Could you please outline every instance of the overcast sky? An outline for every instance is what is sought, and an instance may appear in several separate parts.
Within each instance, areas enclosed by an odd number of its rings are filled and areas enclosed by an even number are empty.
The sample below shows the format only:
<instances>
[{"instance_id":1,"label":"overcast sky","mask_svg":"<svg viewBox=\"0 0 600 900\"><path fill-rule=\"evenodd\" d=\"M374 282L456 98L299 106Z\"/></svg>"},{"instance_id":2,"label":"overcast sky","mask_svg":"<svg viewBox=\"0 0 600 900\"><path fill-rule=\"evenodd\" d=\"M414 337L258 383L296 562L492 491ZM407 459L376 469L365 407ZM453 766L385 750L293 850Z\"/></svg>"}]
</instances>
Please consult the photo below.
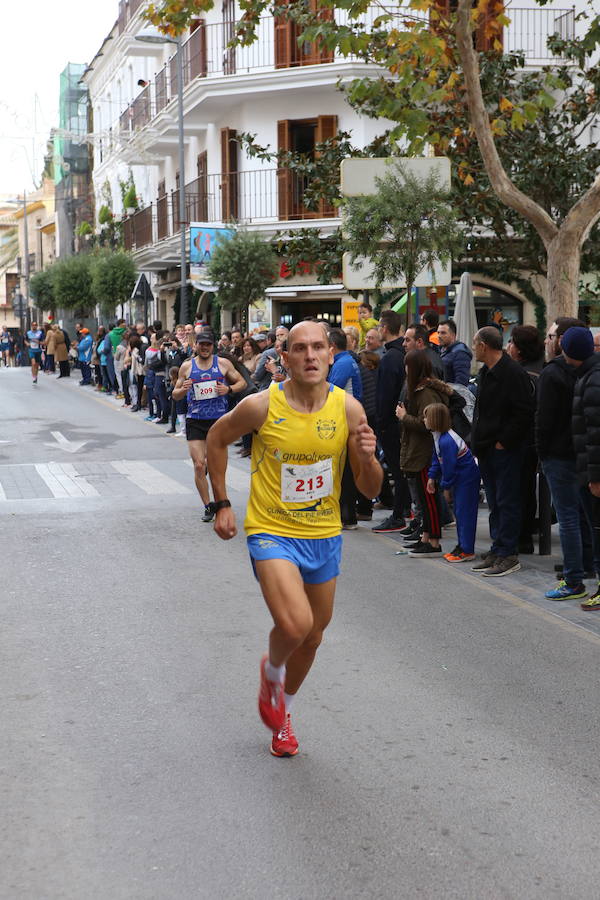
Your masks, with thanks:
<instances>
[{"instance_id":1,"label":"overcast sky","mask_svg":"<svg viewBox=\"0 0 600 900\"><path fill-rule=\"evenodd\" d=\"M54 0L2 0L2 51L0 55L0 194L4 196L32 189L39 182L47 138L51 127L58 125L59 75L68 63L87 63L92 59L117 17L119 0Z\"/></svg>"}]
</instances>

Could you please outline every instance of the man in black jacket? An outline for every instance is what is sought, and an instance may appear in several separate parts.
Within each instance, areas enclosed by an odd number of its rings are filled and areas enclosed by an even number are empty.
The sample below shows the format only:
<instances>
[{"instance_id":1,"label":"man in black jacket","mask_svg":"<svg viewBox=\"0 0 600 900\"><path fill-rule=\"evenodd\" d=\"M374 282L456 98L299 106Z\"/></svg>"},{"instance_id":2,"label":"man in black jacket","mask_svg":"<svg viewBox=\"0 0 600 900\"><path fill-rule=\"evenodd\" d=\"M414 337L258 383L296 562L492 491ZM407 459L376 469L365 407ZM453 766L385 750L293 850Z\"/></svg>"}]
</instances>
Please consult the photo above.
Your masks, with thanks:
<instances>
[{"instance_id":1,"label":"man in black jacket","mask_svg":"<svg viewBox=\"0 0 600 900\"><path fill-rule=\"evenodd\" d=\"M560 317L550 325L545 344L546 366L539 375L537 383L537 405L535 423L535 445L550 491L559 526L559 534L563 558L563 578L556 587L545 592L546 599L557 601L584 598L587 594L583 580L585 571L581 525L581 498L575 463L575 453L572 437L572 416L573 396L578 368L567 361L561 351L562 338L566 331L573 326L586 327L579 320L568 317Z\"/></svg>"},{"instance_id":2,"label":"man in black jacket","mask_svg":"<svg viewBox=\"0 0 600 900\"><path fill-rule=\"evenodd\" d=\"M429 334L427 329L424 325L418 324L412 324L406 329L403 344L405 354L412 350L425 350L432 366L433 377L444 380L444 368L437 350L434 350L429 341Z\"/></svg>"},{"instance_id":3,"label":"man in black jacket","mask_svg":"<svg viewBox=\"0 0 600 900\"><path fill-rule=\"evenodd\" d=\"M582 489L582 497L586 511L592 522L595 543L600 539L600 358L594 352L593 336L588 328L572 327L567 330L562 338L562 352L567 362L577 369L577 378L574 390L572 417L572 430L578 479ZM600 585L593 595L582 602L581 607L585 610L600 610Z\"/></svg>"},{"instance_id":4,"label":"man in black jacket","mask_svg":"<svg viewBox=\"0 0 600 900\"><path fill-rule=\"evenodd\" d=\"M382 312L378 326L381 337L385 344L385 351L377 370L376 410L377 435L380 442L388 469L394 481L394 505L392 514L383 522L371 530L380 533L395 532L405 528L404 510L410 509L410 496L406 481L400 469L400 428L396 414L396 410L405 377L403 340L400 334L402 323L400 315L392 310L387 309Z\"/></svg>"},{"instance_id":5,"label":"man in black jacket","mask_svg":"<svg viewBox=\"0 0 600 900\"><path fill-rule=\"evenodd\" d=\"M481 328L474 336L473 348L477 361L484 364L478 377L478 389L472 425L471 449L478 459L489 508L489 525L492 542L490 550L473 569L488 577L498 577L520 570L517 547L521 518L520 473L525 449L530 442L534 411L534 392L529 376L523 368L503 352L502 335L494 326Z\"/></svg>"}]
</instances>

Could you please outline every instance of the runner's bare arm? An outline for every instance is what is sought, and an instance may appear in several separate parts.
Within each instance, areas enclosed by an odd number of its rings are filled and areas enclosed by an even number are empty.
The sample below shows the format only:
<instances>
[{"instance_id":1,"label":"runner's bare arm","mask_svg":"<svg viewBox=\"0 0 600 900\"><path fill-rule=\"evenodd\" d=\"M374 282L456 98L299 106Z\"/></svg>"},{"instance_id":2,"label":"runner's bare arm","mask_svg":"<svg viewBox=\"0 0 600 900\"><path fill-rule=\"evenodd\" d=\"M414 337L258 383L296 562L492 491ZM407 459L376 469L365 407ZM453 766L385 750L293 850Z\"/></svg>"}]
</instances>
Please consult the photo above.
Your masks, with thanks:
<instances>
[{"instance_id":1,"label":"runner's bare arm","mask_svg":"<svg viewBox=\"0 0 600 900\"><path fill-rule=\"evenodd\" d=\"M191 379L188 378L191 368L191 360L187 360L181 364L179 372L178 379L172 393L172 396L175 401L181 400L186 394L192 384Z\"/></svg>"},{"instance_id":2,"label":"runner's bare arm","mask_svg":"<svg viewBox=\"0 0 600 900\"><path fill-rule=\"evenodd\" d=\"M362 405L350 395L346 395L346 413L349 430L348 447L348 456L356 486L361 493L368 497L374 497L379 494L383 478L383 471L375 457L376 445L376 437L369 425Z\"/></svg>"},{"instance_id":3,"label":"runner's bare arm","mask_svg":"<svg viewBox=\"0 0 600 900\"><path fill-rule=\"evenodd\" d=\"M226 471L228 456L228 446L243 435L259 429L266 419L269 405L269 392L265 391L250 396L241 401L232 411L217 420L207 434L207 467L215 501L226 499ZM232 508L224 508L217 511L215 521L214 530L224 541L234 537L237 532L234 514Z\"/></svg>"}]
</instances>

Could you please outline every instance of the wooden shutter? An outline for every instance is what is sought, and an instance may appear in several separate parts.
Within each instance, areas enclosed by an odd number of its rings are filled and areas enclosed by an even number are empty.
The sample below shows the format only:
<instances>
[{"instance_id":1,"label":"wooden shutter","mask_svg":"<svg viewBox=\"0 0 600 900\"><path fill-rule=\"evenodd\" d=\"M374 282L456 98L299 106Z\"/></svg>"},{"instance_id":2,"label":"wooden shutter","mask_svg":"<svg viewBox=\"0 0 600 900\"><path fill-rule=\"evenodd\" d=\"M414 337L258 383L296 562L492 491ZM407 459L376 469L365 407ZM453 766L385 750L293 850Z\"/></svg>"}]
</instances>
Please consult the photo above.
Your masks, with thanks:
<instances>
[{"instance_id":1,"label":"wooden shutter","mask_svg":"<svg viewBox=\"0 0 600 900\"><path fill-rule=\"evenodd\" d=\"M333 62L334 56L334 51L323 46L321 42L317 41L314 47L313 58L312 63L328 63ZM310 6L316 17L319 21L332 22L334 19L334 12L332 8L320 8L319 0L310 0Z\"/></svg>"},{"instance_id":2,"label":"wooden shutter","mask_svg":"<svg viewBox=\"0 0 600 900\"><path fill-rule=\"evenodd\" d=\"M197 209L198 221L204 222L208 221L208 190L207 167L207 151L205 150L198 155L197 160L197 180L198 192Z\"/></svg>"},{"instance_id":3,"label":"wooden shutter","mask_svg":"<svg viewBox=\"0 0 600 900\"><path fill-rule=\"evenodd\" d=\"M315 143L320 143L333 138L337 135L338 129L338 117L334 115L319 116L317 120L317 124L315 136ZM322 199L319 205L319 217L332 217L337 215L336 207Z\"/></svg>"},{"instance_id":4,"label":"wooden shutter","mask_svg":"<svg viewBox=\"0 0 600 900\"><path fill-rule=\"evenodd\" d=\"M206 32L204 20L197 19L192 22L190 29L192 33L188 43L189 45L189 71L191 80L197 77L206 77L207 71Z\"/></svg>"},{"instance_id":5,"label":"wooden shutter","mask_svg":"<svg viewBox=\"0 0 600 900\"><path fill-rule=\"evenodd\" d=\"M238 188L237 165L237 133L235 129L221 128L221 137L222 191L221 201L223 222L238 218Z\"/></svg>"},{"instance_id":6,"label":"wooden shutter","mask_svg":"<svg viewBox=\"0 0 600 900\"><path fill-rule=\"evenodd\" d=\"M292 175L291 170L279 167L277 171L278 195L278 212L280 220L287 220L291 218L292 214L293 201L292 184ZM291 132L289 120L281 120L277 122L277 142L279 151L287 151L291 150Z\"/></svg>"},{"instance_id":7,"label":"wooden shutter","mask_svg":"<svg viewBox=\"0 0 600 900\"><path fill-rule=\"evenodd\" d=\"M274 19L274 37L275 59L275 68L287 68L292 65L293 55L294 26L292 21L283 16L276 16Z\"/></svg>"}]
</instances>

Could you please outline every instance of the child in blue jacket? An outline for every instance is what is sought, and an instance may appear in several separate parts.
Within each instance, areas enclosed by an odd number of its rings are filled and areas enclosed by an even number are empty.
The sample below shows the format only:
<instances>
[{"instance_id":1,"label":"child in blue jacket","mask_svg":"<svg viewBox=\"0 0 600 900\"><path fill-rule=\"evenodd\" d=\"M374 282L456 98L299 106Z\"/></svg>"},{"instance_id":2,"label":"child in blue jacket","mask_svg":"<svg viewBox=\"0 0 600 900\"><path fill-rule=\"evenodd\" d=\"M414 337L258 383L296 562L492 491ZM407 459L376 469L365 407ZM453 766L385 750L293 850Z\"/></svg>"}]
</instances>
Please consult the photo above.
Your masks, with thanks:
<instances>
[{"instance_id":1,"label":"child in blue jacket","mask_svg":"<svg viewBox=\"0 0 600 900\"><path fill-rule=\"evenodd\" d=\"M468 561L475 558L474 549L477 523L480 483L480 474L478 466L471 452L462 438L452 429L449 409L444 404L431 404L424 409L424 423L427 429L432 432L434 447L431 464L428 475L427 492L434 493L437 480L448 502L452 491L454 500L454 511L457 528L458 544L452 552L443 556L448 562L455 563Z\"/></svg>"}]
</instances>

